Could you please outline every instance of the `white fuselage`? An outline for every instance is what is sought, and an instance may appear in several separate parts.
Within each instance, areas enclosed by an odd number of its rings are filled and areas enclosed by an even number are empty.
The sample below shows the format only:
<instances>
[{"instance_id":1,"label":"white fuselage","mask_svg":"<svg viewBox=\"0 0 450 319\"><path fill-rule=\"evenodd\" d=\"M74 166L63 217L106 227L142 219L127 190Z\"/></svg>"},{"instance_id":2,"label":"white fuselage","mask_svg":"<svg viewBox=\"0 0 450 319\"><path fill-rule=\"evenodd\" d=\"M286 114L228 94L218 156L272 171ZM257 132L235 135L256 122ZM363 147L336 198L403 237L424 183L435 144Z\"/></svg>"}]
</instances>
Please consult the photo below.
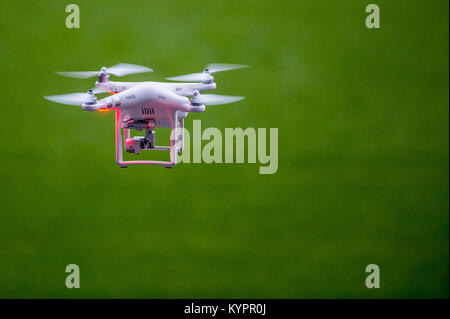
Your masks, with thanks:
<instances>
[{"instance_id":1,"label":"white fuselage","mask_svg":"<svg viewBox=\"0 0 450 319\"><path fill-rule=\"evenodd\" d=\"M215 88L215 83L208 84L198 83L173 83L151 82L140 82L136 83L130 82L109 82L105 83L96 83L97 87L105 89L113 93L120 92L100 100L94 105L88 105L82 108L87 110L102 109L115 109L120 108L124 117L135 120L151 120L158 127L170 127L176 111L179 119L185 118L189 112L202 112L206 109L204 105L196 106L191 105L189 100L186 96L192 95L195 90L210 90Z\"/></svg>"}]
</instances>

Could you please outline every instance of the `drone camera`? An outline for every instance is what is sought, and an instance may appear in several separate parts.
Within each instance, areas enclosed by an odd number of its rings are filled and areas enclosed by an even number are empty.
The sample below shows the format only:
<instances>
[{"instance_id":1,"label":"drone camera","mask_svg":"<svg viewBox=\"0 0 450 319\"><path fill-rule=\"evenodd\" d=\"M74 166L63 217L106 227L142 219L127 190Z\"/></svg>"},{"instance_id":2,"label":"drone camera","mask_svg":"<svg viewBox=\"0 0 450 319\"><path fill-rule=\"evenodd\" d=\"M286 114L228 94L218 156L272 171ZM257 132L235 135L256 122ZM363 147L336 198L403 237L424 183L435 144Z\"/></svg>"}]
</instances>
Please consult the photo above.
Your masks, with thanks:
<instances>
[{"instance_id":1,"label":"drone camera","mask_svg":"<svg viewBox=\"0 0 450 319\"><path fill-rule=\"evenodd\" d=\"M125 148L128 153L140 154L140 150L145 148L146 143L145 138L146 137L139 136L135 136L135 137L127 139L125 143Z\"/></svg>"},{"instance_id":2,"label":"drone camera","mask_svg":"<svg viewBox=\"0 0 450 319\"><path fill-rule=\"evenodd\" d=\"M127 138L125 142L125 148L128 153L140 154L140 150L152 149L155 147L155 143L154 133L152 130L148 129L146 131L146 136L135 136L131 138Z\"/></svg>"}]
</instances>

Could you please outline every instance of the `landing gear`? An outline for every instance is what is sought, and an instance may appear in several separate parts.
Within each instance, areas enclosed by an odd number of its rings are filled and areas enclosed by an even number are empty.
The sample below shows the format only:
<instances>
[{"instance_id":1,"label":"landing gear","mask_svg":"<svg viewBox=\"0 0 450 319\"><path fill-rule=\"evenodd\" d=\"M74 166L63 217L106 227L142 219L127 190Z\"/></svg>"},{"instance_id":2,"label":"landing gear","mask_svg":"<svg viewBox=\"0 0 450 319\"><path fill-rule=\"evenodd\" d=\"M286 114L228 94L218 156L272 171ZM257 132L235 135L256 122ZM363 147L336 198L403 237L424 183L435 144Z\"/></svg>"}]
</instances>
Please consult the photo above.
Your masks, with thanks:
<instances>
[{"instance_id":1,"label":"landing gear","mask_svg":"<svg viewBox=\"0 0 450 319\"><path fill-rule=\"evenodd\" d=\"M122 115L122 110L116 108L116 117L115 121L116 129L116 161L119 166L124 168L130 165L140 164L153 165L162 165L167 168L173 167L177 161L177 154L181 153L183 149L183 134L184 120L179 118L177 111L169 115L170 120L168 122L173 131L170 141L170 146L157 146L155 143L155 134L154 129L156 126L155 120L134 120ZM153 161L145 160L123 161L123 147L122 143L124 143L125 150L130 153L139 154L141 150L161 150L170 151L170 161ZM145 136L137 136L131 137L130 132L131 128L140 131L145 130ZM123 130L123 139L122 136L122 128Z\"/></svg>"},{"instance_id":2,"label":"landing gear","mask_svg":"<svg viewBox=\"0 0 450 319\"><path fill-rule=\"evenodd\" d=\"M176 132L173 133L176 134L177 134L177 154L181 154L183 150L184 146L184 120L183 118L179 120L177 124L177 128Z\"/></svg>"}]
</instances>

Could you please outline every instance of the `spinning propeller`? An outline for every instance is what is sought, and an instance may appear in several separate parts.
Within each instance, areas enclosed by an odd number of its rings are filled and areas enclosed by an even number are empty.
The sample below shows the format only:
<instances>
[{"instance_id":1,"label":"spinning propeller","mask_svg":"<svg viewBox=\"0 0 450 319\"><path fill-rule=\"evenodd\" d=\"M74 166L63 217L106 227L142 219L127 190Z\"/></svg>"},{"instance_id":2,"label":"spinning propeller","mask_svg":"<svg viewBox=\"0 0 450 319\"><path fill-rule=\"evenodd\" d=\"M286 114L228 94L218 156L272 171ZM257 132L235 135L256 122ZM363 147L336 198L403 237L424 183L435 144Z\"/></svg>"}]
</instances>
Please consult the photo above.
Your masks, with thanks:
<instances>
[{"instance_id":1,"label":"spinning propeller","mask_svg":"<svg viewBox=\"0 0 450 319\"><path fill-rule=\"evenodd\" d=\"M90 90L86 93L74 93L59 95L48 96L44 96L46 99L57 103L69 105L74 105L79 106L83 104L84 103L94 104L97 100L92 90Z\"/></svg>"},{"instance_id":2,"label":"spinning propeller","mask_svg":"<svg viewBox=\"0 0 450 319\"><path fill-rule=\"evenodd\" d=\"M94 94L94 92L91 88L87 93L74 93L59 95L47 96L43 96L48 100L58 103L62 104L80 106L85 110L92 111L98 110L102 106L97 104L97 98Z\"/></svg>"},{"instance_id":3,"label":"spinning propeller","mask_svg":"<svg viewBox=\"0 0 450 319\"><path fill-rule=\"evenodd\" d=\"M108 74L112 74L119 77L131 74L147 72L152 72L153 70L144 66L132 64L121 63L107 68L103 66L100 71L91 71L69 72L55 72L58 74L64 76L83 79L95 76L100 76L102 75L107 76Z\"/></svg>"},{"instance_id":4,"label":"spinning propeller","mask_svg":"<svg viewBox=\"0 0 450 319\"><path fill-rule=\"evenodd\" d=\"M214 105L227 104L239 101L245 98L246 97L238 96L217 95L215 94L201 94L197 91L194 91L194 92L191 99L191 104L195 106L204 105Z\"/></svg>"},{"instance_id":5,"label":"spinning propeller","mask_svg":"<svg viewBox=\"0 0 450 319\"><path fill-rule=\"evenodd\" d=\"M193 82L213 83L212 82L214 78L211 74L218 72L226 71L236 69L244 68L248 67L247 65L229 64L221 64L217 63L215 64L210 64L206 67L202 73L194 73L172 77L166 78L166 79L174 81Z\"/></svg>"}]
</instances>

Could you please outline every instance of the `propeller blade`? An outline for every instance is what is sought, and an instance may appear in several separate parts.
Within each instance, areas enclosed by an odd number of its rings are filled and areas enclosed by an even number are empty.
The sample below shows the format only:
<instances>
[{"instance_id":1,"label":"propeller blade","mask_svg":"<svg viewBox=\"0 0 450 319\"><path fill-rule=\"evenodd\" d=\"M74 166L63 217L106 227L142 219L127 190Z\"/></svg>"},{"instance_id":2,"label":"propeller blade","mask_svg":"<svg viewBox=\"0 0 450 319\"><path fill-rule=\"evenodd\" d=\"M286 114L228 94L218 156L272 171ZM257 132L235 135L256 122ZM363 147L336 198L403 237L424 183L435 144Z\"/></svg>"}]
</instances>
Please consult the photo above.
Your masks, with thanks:
<instances>
[{"instance_id":1,"label":"propeller blade","mask_svg":"<svg viewBox=\"0 0 450 319\"><path fill-rule=\"evenodd\" d=\"M241 100L245 98L246 97L238 96L217 95L213 94L200 94L193 98L196 104L197 103L208 105L215 105L226 104L236 102Z\"/></svg>"},{"instance_id":2,"label":"propeller blade","mask_svg":"<svg viewBox=\"0 0 450 319\"><path fill-rule=\"evenodd\" d=\"M57 74L68 77L84 79L95 76L100 72L97 71L83 71L79 72L54 72Z\"/></svg>"},{"instance_id":3,"label":"propeller blade","mask_svg":"<svg viewBox=\"0 0 450 319\"><path fill-rule=\"evenodd\" d=\"M200 73L194 73L172 77L167 78L165 79L175 81L192 82L206 82L214 79L211 75L213 73L236 69L245 68L250 66L245 65L233 64L229 64L213 63L215 64L210 64L206 67L204 72Z\"/></svg>"},{"instance_id":4,"label":"propeller blade","mask_svg":"<svg viewBox=\"0 0 450 319\"><path fill-rule=\"evenodd\" d=\"M202 82L207 81L212 78L210 74L203 72L205 73L193 73L185 75L178 76L166 78L168 80L174 81L193 82Z\"/></svg>"},{"instance_id":5,"label":"propeller blade","mask_svg":"<svg viewBox=\"0 0 450 319\"><path fill-rule=\"evenodd\" d=\"M153 70L144 66L137 65L133 64L120 63L111 67L97 71L85 71L77 72L79 71L71 72L54 72L63 76L83 79L91 77L96 76L102 72L106 72L120 77L125 75L137 73L149 72L153 72Z\"/></svg>"},{"instance_id":6,"label":"propeller blade","mask_svg":"<svg viewBox=\"0 0 450 319\"><path fill-rule=\"evenodd\" d=\"M153 70L147 67L133 64L120 63L111 67L107 68L108 73L118 76L122 76L130 74L140 73L149 72L153 72Z\"/></svg>"},{"instance_id":7,"label":"propeller blade","mask_svg":"<svg viewBox=\"0 0 450 319\"><path fill-rule=\"evenodd\" d=\"M68 94L58 95L48 96L44 96L44 98L48 100L53 102L62 104L80 106L84 103L89 100L90 96L90 94L86 93L72 93Z\"/></svg>"},{"instance_id":8,"label":"propeller blade","mask_svg":"<svg viewBox=\"0 0 450 319\"><path fill-rule=\"evenodd\" d=\"M210 64L205 68L211 73L213 73L225 71L249 67L248 65L232 64L216 63L212 63L214 64Z\"/></svg>"}]
</instances>

